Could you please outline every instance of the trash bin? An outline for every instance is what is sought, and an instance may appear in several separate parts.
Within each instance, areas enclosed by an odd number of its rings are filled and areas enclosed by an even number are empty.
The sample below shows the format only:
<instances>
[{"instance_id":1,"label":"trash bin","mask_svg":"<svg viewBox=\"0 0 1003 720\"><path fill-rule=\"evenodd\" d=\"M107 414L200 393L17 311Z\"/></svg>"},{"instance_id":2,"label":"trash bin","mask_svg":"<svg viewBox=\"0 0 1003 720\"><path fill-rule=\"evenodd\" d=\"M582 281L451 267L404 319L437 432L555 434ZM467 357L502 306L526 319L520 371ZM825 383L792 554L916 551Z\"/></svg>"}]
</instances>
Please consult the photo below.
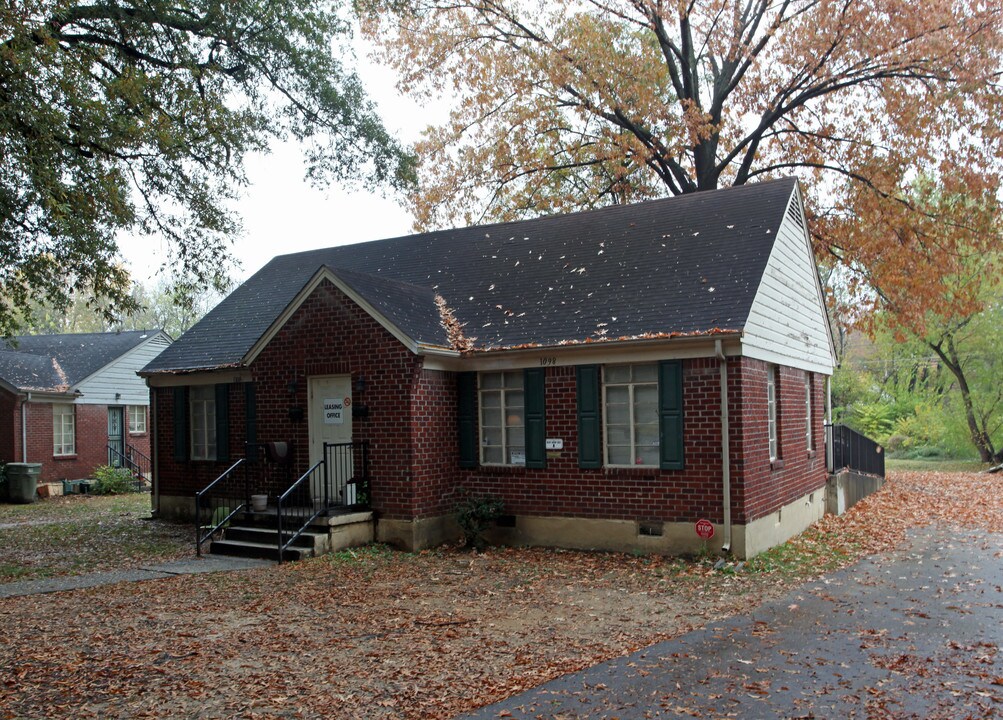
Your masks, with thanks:
<instances>
[{"instance_id":1,"label":"trash bin","mask_svg":"<svg viewBox=\"0 0 1003 720\"><path fill-rule=\"evenodd\" d=\"M37 498L37 487L41 469L41 463L8 463L5 467L8 488L9 500L14 503L34 503Z\"/></svg>"}]
</instances>

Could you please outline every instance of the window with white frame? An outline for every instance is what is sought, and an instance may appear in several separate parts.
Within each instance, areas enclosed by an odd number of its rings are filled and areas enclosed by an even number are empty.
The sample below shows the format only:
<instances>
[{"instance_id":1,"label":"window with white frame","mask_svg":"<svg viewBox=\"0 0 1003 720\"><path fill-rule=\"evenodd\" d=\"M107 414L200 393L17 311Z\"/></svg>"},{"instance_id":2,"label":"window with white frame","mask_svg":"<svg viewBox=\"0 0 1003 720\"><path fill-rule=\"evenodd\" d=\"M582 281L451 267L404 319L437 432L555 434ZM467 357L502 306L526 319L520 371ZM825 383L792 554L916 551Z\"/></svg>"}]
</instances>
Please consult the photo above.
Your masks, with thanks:
<instances>
[{"instance_id":1,"label":"window with white frame","mask_svg":"<svg viewBox=\"0 0 1003 720\"><path fill-rule=\"evenodd\" d=\"M481 373L479 377L480 438L481 464L526 465L525 443L525 420L524 373L520 371Z\"/></svg>"},{"instance_id":2,"label":"window with white frame","mask_svg":"<svg viewBox=\"0 0 1003 720\"><path fill-rule=\"evenodd\" d=\"M805 406L806 428L806 447L808 451L813 450L812 417L812 373L806 373L805 380Z\"/></svg>"},{"instance_id":3,"label":"window with white frame","mask_svg":"<svg viewBox=\"0 0 1003 720\"><path fill-rule=\"evenodd\" d=\"M216 456L216 449L215 386L191 386L190 396L191 459L196 460L214 460Z\"/></svg>"},{"instance_id":4,"label":"window with white frame","mask_svg":"<svg viewBox=\"0 0 1003 720\"><path fill-rule=\"evenodd\" d=\"M53 404L53 456L67 456L76 454L75 445L75 407L70 404Z\"/></svg>"},{"instance_id":5,"label":"window with white frame","mask_svg":"<svg viewBox=\"0 0 1003 720\"><path fill-rule=\"evenodd\" d=\"M659 461L658 364L642 364L638 365L613 365L605 367L603 384L606 448L606 461L608 465L658 467Z\"/></svg>"},{"instance_id":6,"label":"window with white frame","mask_svg":"<svg viewBox=\"0 0 1003 720\"><path fill-rule=\"evenodd\" d=\"M777 367L769 364L767 376L768 414L769 454L771 462L777 460L779 456L778 425L777 420L778 415L777 408L778 404L777 393Z\"/></svg>"},{"instance_id":7,"label":"window with white frame","mask_svg":"<svg viewBox=\"0 0 1003 720\"><path fill-rule=\"evenodd\" d=\"M128 407L128 431L132 434L141 434L146 432L146 407L132 405Z\"/></svg>"}]
</instances>

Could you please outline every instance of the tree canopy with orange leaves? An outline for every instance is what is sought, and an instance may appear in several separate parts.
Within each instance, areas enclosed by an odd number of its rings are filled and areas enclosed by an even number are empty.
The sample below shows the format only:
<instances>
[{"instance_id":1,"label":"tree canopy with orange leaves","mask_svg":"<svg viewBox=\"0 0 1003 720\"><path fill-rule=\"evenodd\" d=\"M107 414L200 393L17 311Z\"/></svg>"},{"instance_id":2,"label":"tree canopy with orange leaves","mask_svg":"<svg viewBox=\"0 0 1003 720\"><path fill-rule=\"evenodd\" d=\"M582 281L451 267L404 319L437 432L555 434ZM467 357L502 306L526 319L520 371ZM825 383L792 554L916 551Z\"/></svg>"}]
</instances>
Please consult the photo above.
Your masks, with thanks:
<instances>
[{"instance_id":1,"label":"tree canopy with orange leaves","mask_svg":"<svg viewBox=\"0 0 1003 720\"><path fill-rule=\"evenodd\" d=\"M428 101L447 95L455 102L447 123L428 128L417 147L420 186L410 199L419 228L511 219L704 190L793 173L806 183L816 252L821 262L836 264L857 324L866 327L877 321L924 341L956 375L966 401L973 441L985 459L998 455L966 392L966 364L952 339L1000 294L1000 195L1003 172L1003 6L981 0L441 0L369 0L363 7L363 28L378 45L377 55L399 72L401 90Z\"/></svg>"},{"instance_id":2,"label":"tree canopy with orange leaves","mask_svg":"<svg viewBox=\"0 0 1003 720\"><path fill-rule=\"evenodd\" d=\"M364 8L364 28L378 43L380 57L400 73L402 90L427 100L450 94L456 103L446 124L428 128L418 147L421 182L411 201L419 228L515 218L716 188L791 173L809 184L818 250L853 270L865 301L876 303L937 273L938 253L950 257L959 243L976 253L996 236L963 233L956 239L941 229L935 246L921 247L925 227L942 221L946 228L971 223L971 206L956 218L957 207L919 208L910 200L919 177L935 183L944 197L970 196L987 218L996 210L1003 169L1003 139L1000 128L1003 7L975 0L623 0L371 0ZM921 311L908 322L923 324Z\"/></svg>"}]
</instances>

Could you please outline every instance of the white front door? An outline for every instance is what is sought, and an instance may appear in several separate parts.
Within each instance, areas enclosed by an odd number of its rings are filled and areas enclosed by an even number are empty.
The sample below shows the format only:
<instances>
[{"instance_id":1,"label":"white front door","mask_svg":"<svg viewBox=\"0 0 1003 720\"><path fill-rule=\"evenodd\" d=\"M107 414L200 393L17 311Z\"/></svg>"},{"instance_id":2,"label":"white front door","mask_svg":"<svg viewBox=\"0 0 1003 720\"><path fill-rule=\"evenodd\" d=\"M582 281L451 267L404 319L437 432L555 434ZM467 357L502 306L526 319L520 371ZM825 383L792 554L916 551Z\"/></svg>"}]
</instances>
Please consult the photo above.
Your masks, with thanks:
<instances>
[{"instance_id":1,"label":"white front door","mask_svg":"<svg viewBox=\"0 0 1003 720\"><path fill-rule=\"evenodd\" d=\"M310 450L310 466L314 465L324 459L324 443L352 443L351 375L330 376L316 376L308 378L309 399L309 410L308 426ZM351 452L341 451L349 458L348 467L339 467L342 463L331 463L328 469L328 498L337 503L352 504L342 496L345 491L345 483L352 475ZM323 473L316 473L311 480L311 496L315 501L324 499Z\"/></svg>"}]
</instances>

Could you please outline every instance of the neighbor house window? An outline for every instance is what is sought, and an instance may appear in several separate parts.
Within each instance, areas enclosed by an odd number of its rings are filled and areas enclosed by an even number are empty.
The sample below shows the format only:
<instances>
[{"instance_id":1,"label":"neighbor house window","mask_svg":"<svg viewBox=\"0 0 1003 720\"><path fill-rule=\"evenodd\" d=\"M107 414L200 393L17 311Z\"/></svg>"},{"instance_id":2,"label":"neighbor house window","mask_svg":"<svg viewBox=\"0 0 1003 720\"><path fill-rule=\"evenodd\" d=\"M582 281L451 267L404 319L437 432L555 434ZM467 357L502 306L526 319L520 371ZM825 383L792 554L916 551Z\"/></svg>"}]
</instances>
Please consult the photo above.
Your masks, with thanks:
<instances>
[{"instance_id":1,"label":"neighbor house window","mask_svg":"<svg viewBox=\"0 0 1003 720\"><path fill-rule=\"evenodd\" d=\"M806 428L806 446L808 451L813 450L812 417L812 377L811 373L806 373L805 382L805 406Z\"/></svg>"},{"instance_id":2,"label":"neighbor house window","mask_svg":"<svg viewBox=\"0 0 1003 720\"><path fill-rule=\"evenodd\" d=\"M191 458L195 460L216 460L216 418L215 387L210 386L192 386L190 395Z\"/></svg>"},{"instance_id":3,"label":"neighbor house window","mask_svg":"<svg viewBox=\"0 0 1003 720\"><path fill-rule=\"evenodd\" d=\"M141 434L146 432L146 406L128 406L128 429L130 434Z\"/></svg>"},{"instance_id":4,"label":"neighbor house window","mask_svg":"<svg viewBox=\"0 0 1003 720\"><path fill-rule=\"evenodd\" d=\"M770 461L776 461L779 457L778 424L777 367L773 365L769 365L767 369L768 420L769 448Z\"/></svg>"},{"instance_id":5,"label":"neighbor house window","mask_svg":"<svg viewBox=\"0 0 1003 720\"><path fill-rule=\"evenodd\" d=\"M69 404L53 404L53 456L62 456L75 455L75 419L74 406Z\"/></svg>"},{"instance_id":6,"label":"neighbor house window","mask_svg":"<svg viewBox=\"0 0 1003 720\"><path fill-rule=\"evenodd\" d=\"M524 372L520 371L483 373L479 377L480 439L482 464L526 465Z\"/></svg>"},{"instance_id":7,"label":"neighbor house window","mask_svg":"<svg viewBox=\"0 0 1003 720\"><path fill-rule=\"evenodd\" d=\"M604 399L606 439L606 460L608 465L658 467L659 463L659 427L658 364L616 365L604 367Z\"/></svg>"}]
</instances>

